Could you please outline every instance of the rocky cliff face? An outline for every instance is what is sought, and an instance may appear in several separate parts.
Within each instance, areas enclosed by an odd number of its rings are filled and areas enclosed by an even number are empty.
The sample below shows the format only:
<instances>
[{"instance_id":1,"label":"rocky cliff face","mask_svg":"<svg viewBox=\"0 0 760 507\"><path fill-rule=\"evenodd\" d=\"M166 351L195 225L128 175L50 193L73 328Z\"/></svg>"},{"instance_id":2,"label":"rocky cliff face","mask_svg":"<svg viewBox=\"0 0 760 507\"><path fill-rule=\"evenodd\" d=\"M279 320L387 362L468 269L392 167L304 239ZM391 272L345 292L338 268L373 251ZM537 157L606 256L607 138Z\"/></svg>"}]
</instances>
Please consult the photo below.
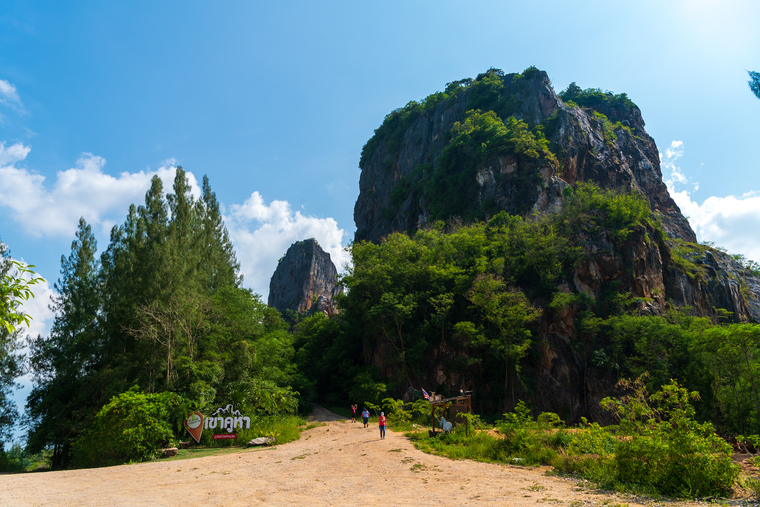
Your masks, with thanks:
<instances>
[{"instance_id":1,"label":"rocky cliff face","mask_svg":"<svg viewBox=\"0 0 760 507\"><path fill-rule=\"evenodd\" d=\"M330 255L321 248L314 238L293 243L280 261L271 279L268 304L283 313L291 312L300 313L315 311L324 311L330 314L334 309L331 299L343 290L337 284L337 270L331 259Z\"/></svg>"},{"instance_id":2,"label":"rocky cliff face","mask_svg":"<svg viewBox=\"0 0 760 507\"><path fill-rule=\"evenodd\" d=\"M667 305L690 308L693 314L716 318L720 308L732 313L734 320L760 323L760 280L724 252L696 243L696 236L662 181L658 148L647 132L639 108L625 98L585 106L563 101L554 91L546 73L536 70L518 75L503 75L497 98L491 101L532 128L541 127L557 160L545 157L529 164L517 157L503 154L486 157L470 177L476 184L469 206L485 218L501 210L523 215L551 212L561 208L564 188L587 180L605 188L640 192L659 216L667 237L661 238L653 230L639 227L621 244L602 234L578 231L575 243L583 248L583 260L557 290L597 297L611 284L645 301L639 310L644 314L663 315ZM396 121L396 135L390 135L381 127L365 148L361 161L360 194L355 207L356 239L377 242L393 231L412 232L434 220L428 187L415 181L440 171L441 156L452 139L451 128L478 102L476 82L452 91L435 105L390 115L386 122ZM602 372L587 371L577 346L575 323L578 309L567 308L558 315L545 311L539 326L540 360L524 367L526 375L535 380L534 409L563 413L576 420L582 415L604 421L598 401L612 393L609 379ZM465 379L448 378L444 367L432 365L427 381L455 390L471 388ZM389 374L388 354L381 341L373 351L364 351L381 370ZM433 352L439 366L453 359L444 347ZM535 301L536 306L545 306L547 302Z\"/></svg>"},{"instance_id":3,"label":"rocky cliff face","mask_svg":"<svg viewBox=\"0 0 760 507\"><path fill-rule=\"evenodd\" d=\"M632 243L623 258L608 245L592 244L580 238L587 255L572 281L574 291L595 295L606 282L621 280L633 295L653 299L646 310L659 315L667 298L676 305L692 307L698 315L714 316L717 309L729 310L737 320L760 322L760 282L725 253L709 248L688 248L683 254L700 269L694 274L672 262L672 248L683 243L696 244L696 235L670 195L662 179L658 149L654 140L647 134L640 109L626 98L596 102L590 107L581 107L569 100L567 104L556 94L546 73L535 69L521 74L501 75L501 84L491 104L508 104L508 113L534 127L541 127L557 160L540 159L537 167L511 155L497 155L486 159L473 176L478 186L469 207L487 217L501 210L523 215L550 212L561 207L563 189L578 182L590 181L604 188L639 192L647 198L653 211L658 214L671 241L667 243ZM449 98L416 114L399 135L380 138L381 128L365 149L362 157L359 196L355 206L356 239L376 242L393 231L411 232L430 223L429 197L420 185L409 184L425 166L433 175L438 168L440 156L453 137L450 132L455 123L464 121L468 109L483 102L473 95L480 92L475 84L449 93Z\"/></svg>"},{"instance_id":4,"label":"rocky cliff face","mask_svg":"<svg viewBox=\"0 0 760 507\"><path fill-rule=\"evenodd\" d=\"M605 234L593 238L583 232L578 235L585 254L584 259L559 291L573 293L584 293L599 298L606 287L618 282L624 291L647 300L639 306L642 315L663 315L667 305L691 309L692 313L717 319L718 308L730 311L736 321L760 323L760 280L723 252L706 248L694 249L690 252L677 251L666 241L652 241L653 231L642 227L636 229L622 245L617 245ZM539 326L541 345L540 350L541 360L526 367L526 375L536 380L536 407L543 411L565 412L573 421L585 416L597 421L612 423L607 412L602 410L599 403L604 397L614 395L613 382L602 368L584 368L584 359L578 350L576 323L579 308L566 308L557 316L544 311ZM676 265L676 255L683 255L694 263L693 269L684 269Z\"/></svg>"},{"instance_id":5,"label":"rocky cliff face","mask_svg":"<svg viewBox=\"0 0 760 507\"><path fill-rule=\"evenodd\" d=\"M499 98L511 105L508 113L532 126L542 125L559 163L547 163L534 174L524 174L535 169L526 167L512 156L491 157L479 170L476 176L479 190L471 205L476 209L483 209L485 203L492 204L492 210L507 210L512 214L556 209L561 203L563 187L581 181L592 181L606 188L637 190L647 196L653 209L661 214L667 231L675 237L694 242L697 238L663 184L658 151L654 141L646 132L640 110L634 104L627 108L620 105L601 104L594 109L565 104L556 94L546 73L535 71L524 77L514 74L505 75ZM462 122L468 109L478 102L470 99L475 87L470 86L448 100L439 102L433 110L419 114L403 133L400 150L384 139L362 160L359 197L355 206L356 240L376 241L393 231L412 231L427 224L430 213L423 193L411 192L397 210L392 204L393 188L417 168L427 163L436 171L439 157L451 138L450 131L456 122Z\"/></svg>"}]
</instances>

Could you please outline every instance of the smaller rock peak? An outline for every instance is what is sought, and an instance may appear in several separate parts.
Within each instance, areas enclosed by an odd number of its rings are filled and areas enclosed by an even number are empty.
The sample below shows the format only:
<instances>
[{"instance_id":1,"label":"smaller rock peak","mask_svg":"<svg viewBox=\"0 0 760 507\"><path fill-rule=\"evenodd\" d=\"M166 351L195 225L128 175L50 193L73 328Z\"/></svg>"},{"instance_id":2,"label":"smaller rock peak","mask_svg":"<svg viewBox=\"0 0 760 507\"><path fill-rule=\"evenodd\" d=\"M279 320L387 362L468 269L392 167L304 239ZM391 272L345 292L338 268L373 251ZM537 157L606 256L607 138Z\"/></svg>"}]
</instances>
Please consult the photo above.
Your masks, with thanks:
<instances>
[{"instance_id":1,"label":"smaller rock peak","mask_svg":"<svg viewBox=\"0 0 760 507\"><path fill-rule=\"evenodd\" d=\"M275 308L284 314L289 313L304 313L310 311L316 302L322 300L330 301L343 290L337 284L337 269L332 261L329 253L325 252L314 237L293 243L281 259L270 281L270 287L268 305Z\"/></svg>"}]
</instances>

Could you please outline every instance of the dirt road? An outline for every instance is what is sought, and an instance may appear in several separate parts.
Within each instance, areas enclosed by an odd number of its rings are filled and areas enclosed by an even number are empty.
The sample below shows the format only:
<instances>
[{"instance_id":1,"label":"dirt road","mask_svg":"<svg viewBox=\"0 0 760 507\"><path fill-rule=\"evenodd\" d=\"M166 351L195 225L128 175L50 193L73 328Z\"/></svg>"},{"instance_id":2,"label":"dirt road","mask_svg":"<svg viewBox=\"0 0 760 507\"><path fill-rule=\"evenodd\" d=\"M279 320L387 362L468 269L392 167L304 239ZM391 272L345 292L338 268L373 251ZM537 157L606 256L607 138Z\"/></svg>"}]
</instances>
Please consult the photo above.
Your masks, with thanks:
<instances>
[{"instance_id":1,"label":"dirt road","mask_svg":"<svg viewBox=\"0 0 760 507\"><path fill-rule=\"evenodd\" d=\"M640 502L585 490L573 482L546 476L538 469L463 461L428 455L416 450L402 434L389 431L382 441L375 426L363 430L361 423L352 423L319 407L311 417L327 424L304 432L300 440L273 448L243 451L239 453L180 461L166 461L95 469L8 475L0 476L0 506L201 506L304 505L414 506L505 505L518 507L553 503L576 507L596 505L652 505L652 502Z\"/></svg>"}]
</instances>

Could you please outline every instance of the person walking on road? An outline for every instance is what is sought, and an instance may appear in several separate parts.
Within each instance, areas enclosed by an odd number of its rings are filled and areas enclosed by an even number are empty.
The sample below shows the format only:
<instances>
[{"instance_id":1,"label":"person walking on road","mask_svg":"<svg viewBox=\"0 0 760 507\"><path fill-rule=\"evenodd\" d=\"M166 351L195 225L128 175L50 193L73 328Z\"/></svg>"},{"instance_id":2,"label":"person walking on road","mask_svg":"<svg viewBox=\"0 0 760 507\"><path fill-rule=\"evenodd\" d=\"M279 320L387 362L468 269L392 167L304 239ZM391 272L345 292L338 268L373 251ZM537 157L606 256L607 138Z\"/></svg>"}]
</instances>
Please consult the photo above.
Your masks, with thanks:
<instances>
[{"instance_id":1,"label":"person walking on road","mask_svg":"<svg viewBox=\"0 0 760 507\"><path fill-rule=\"evenodd\" d=\"M384 416L384 412L381 412L380 416L378 419L381 438L382 439L386 438L385 437L386 423L386 417Z\"/></svg>"},{"instance_id":2,"label":"person walking on road","mask_svg":"<svg viewBox=\"0 0 760 507\"><path fill-rule=\"evenodd\" d=\"M358 406L357 404L352 404L351 406L352 418L352 422L356 422L356 413Z\"/></svg>"},{"instance_id":3,"label":"person walking on road","mask_svg":"<svg viewBox=\"0 0 760 507\"><path fill-rule=\"evenodd\" d=\"M368 427L368 423L370 414L369 413L366 407L365 407L362 412L361 416L363 421L364 426L362 427L366 428Z\"/></svg>"}]
</instances>

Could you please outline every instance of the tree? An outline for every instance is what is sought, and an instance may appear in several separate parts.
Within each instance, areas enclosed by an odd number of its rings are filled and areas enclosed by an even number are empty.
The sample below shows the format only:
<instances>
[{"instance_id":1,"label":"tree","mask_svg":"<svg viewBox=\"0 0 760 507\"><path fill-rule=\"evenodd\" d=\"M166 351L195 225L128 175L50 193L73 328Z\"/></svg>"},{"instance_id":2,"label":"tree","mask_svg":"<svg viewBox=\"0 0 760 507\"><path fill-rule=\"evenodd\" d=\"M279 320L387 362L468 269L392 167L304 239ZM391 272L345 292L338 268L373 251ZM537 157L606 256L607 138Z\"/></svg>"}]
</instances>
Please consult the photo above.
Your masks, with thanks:
<instances>
[{"instance_id":1,"label":"tree","mask_svg":"<svg viewBox=\"0 0 760 507\"><path fill-rule=\"evenodd\" d=\"M750 77L750 81L748 81L749 86L753 93L760 99L760 73L753 71L747 71Z\"/></svg>"},{"instance_id":2,"label":"tree","mask_svg":"<svg viewBox=\"0 0 760 507\"><path fill-rule=\"evenodd\" d=\"M17 261L4 258L0 268L0 323L8 334L15 332L17 326L22 324L29 325L32 317L18 310L24 301L34 297L32 286L44 281L43 277L35 277L35 272L30 269L34 265L26 265Z\"/></svg>"},{"instance_id":3,"label":"tree","mask_svg":"<svg viewBox=\"0 0 760 507\"><path fill-rule=\"evenodd\" d=\"M22 374L23 356L19 353L20 345L18 339L18 326L22 324L29 324L32 318L20 310L24 301L34 297L31 287L44 281L33 272L30 268L34 267L10 259L8 247L0 241L0 453L4 443L10 436L10 429L15 423L18 413L15 405L9 397L16 378Z\"/></svg>"},{"instance_id":4,"label":"tree","mask_svg":"<svg viewBox=\"0 0 760 507\"><path fill-rule=\"evenodd\" d=\"M273 400L286 400L290 408L296 395L288 386L294 374L292 338L278 312L265 306L257 295L239 287L238 265L216 198L205 177L201 199L194 199L186 173L178 166L171 192L166 195L161 180L154 176L142 206L132 205L123 224L112 229L109 246L97 262L97 246L89 225L81 219L70 255L62 258L61 271L52 308L57 314L50 335L31 340L31 362L36 384L27 401L28 447L30 451L53 448L53 467L66 467L72 460L73 444L91 429L101 408L114 398L138 385L146 394L173 392L181 395L183 405L207 411L214 403L264 407L263 412L272 413Z\"/></svg>"},{"instance_id":5,"label":"tree","mask_svg":"<svg viewBox=\"0 0 760 507\"><path fill-rule=\"evenodd\" d=\"M505 364L504 388L507 393L511 388L512 405L515 401L514 385L519 374L519 361L526 353L531 343L531 332L526 326L540 316L541 311L533 307L522 292L518 289L509 287L498 277L486 273L476 279L468 295L470 301L482 310L484 319L491 327L490 333L482 333L473 345L486 347L495 355L502 358Z\"/></svg>"},{"instance_id":6,"label":"tree","mask_svg":"<svg viewBox=\"0 0 760 507\"><path fill-rule=\"evenodd\" d=\"M242 282L242 277L239 273L239 265L226 228L223 222L219 204L214 193L211 189L208 178L204 176L202 182L202 197L196 204L201 225L201 276L205 289L214 292L223 287L230 286L239 287Z\"/></svg>"},{"instance_id":7,"label":"tree","mask_svg":"<svg viewBox=\"0 0 760 507\"><path fill-rule=\"evenodd\" d=\"M96 257L97 243L90 226L80 217L75 240L72 244L70 256L61 258L61 276L54 286L57 294L52 299L51 309L56 313L49 337L39 336L30 341L30 362L35 385L27 400L28 447L32 451L38 451L49 446L53 447L53 468L66 466L70 458L70 446L89 419L81 415L88 413L88 406L95 412L110 396L104 383L96 380L102 361L101 336L98 324L98 313L101 307L100 290L98 276L99 264Z\"/></svg>"}]
</instances>

